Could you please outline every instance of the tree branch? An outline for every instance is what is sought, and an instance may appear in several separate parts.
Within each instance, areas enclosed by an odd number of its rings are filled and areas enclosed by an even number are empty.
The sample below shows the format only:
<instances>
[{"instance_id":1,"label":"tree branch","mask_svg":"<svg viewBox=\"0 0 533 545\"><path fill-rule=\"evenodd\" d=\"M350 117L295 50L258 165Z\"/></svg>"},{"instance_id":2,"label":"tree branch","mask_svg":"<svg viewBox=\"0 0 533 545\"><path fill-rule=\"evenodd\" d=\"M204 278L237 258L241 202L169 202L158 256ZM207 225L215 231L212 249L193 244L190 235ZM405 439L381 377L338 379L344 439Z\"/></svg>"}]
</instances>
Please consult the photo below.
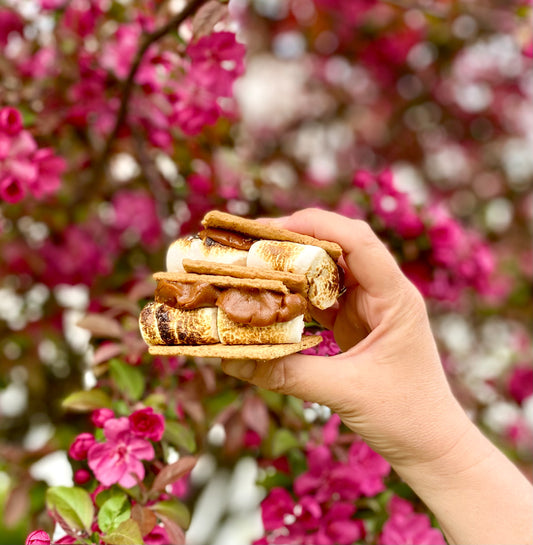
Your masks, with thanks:
<instances>
[{"instance_id":1,"label":"tree branch","mask_svg":"<svg viewBox=\"0 0 533 545\"><path fill-rule=\"evenodd\" d=\"M191 0L183 9L162 26L146 36L136 53L128 74L124 81L120 106L113 128L106 140L102 150L96 159L93 169L90 186L92 192L103 184L105 166L113 148L113 145L118 136L120 130L126 119L130 100L135 84L135 78L144 57L149 48L155 43L170 32L178 28L183 22L197 11L208 0ZM85 192L82 189L82 199Z\"/></svg>"}]
</instances>

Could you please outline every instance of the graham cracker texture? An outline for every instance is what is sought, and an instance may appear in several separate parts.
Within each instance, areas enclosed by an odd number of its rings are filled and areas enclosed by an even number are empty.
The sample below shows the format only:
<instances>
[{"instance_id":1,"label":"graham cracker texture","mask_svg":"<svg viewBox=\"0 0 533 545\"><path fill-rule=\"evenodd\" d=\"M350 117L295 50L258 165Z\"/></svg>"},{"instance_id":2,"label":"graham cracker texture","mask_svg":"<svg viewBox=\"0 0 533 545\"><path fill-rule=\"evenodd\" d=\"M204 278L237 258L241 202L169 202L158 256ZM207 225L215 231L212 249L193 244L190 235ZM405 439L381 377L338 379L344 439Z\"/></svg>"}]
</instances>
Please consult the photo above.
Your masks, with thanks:
<instances>
[{"instance_id":1,"label":"graham cracker texture","mask_svg":"<svg viewBox=\"0 0 533 545\"><path fill-rule=\"evenodd\" d=\"M322 340L321 335L309 335L304 337L300 343L280 344L256 345L229 345L219 344L192 346L193 345L170 346L149 346L149 353L153 355L164 356L177 356L181 355L185 356L211 358L269 360L278 358L292 354L318 345Z\"/></svg>"},{"instance_id":2,"label":"graham cracker texture","mask_svg":"<svg viewBox=\"0 0 533 545\"><path fill-rule=\"evenodd\" d=\"M320 240L310 236L297 233L284 229L278 228L268 224L219 211L214 210L207 213L202 220L202 225L206 228L217 228L229 230L249 235L252 237L259 239L286 241L316 246L323 248L336 262L342 254L342 248L337 244L333 242Z\"/></svg>"},{"instance_id":3,"label":"graham cracker texture","mask_svg":"<svg viewBox=\"0 0 533 545\"><path fill-rule=\"evenodd\" d=\"M289 290L283 281L260 278L239 278L230 276L187 273L175 272L157 272L153 274L153 278L157 280L163 280L173 282L193 283L196 282L208 283L214 286L225 288L245 288L269 290L288 294Z\"/></svg>"},{"instance_id":4,"label":"graham cracker texture","mask_svg":"<svg viewBox=\"0 0 533 545\"><path fill-rule=\"evenodd\" d=\"M299 293L306 294L308 290L308 282L305 275L256 267L250 267L238 265L218 263L200 260L195 260L184 258L182 264L186 272L199 274L222 275L238 278L259 279L264 279L281 281L292 291Z\"/></svg>"}]
</instances>

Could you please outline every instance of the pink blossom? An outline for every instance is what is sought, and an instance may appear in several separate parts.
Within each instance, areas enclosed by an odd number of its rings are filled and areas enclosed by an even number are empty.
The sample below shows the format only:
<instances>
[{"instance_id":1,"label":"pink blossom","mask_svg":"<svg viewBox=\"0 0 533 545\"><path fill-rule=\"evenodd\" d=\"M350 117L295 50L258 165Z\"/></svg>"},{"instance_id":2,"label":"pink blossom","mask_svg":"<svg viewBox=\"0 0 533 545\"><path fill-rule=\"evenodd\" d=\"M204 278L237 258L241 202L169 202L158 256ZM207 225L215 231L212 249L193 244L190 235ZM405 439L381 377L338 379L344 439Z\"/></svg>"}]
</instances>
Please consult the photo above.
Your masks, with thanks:
<instances>
[{"instance_id":1,"label":"pink blossom","mask_svg":"<svg viewBox=\"0 0 533 545\"><path fill-rule=\"evenodd\" d=\"M228 97L232 96L232 83L244 72L244 64L245 46L237 42L233 32L218 32L202 37L195 42L188 45L187 52L191 60L190 77L203 88L208 90L215 95Z\"/></svg>"},{"instance_id":2,"label":"pink blossom","mask_svg":"<svg viewBox=\"0 0 533 545\"><path fill-rule=\"evenodd\" d=\"M162 439L165 427L164 417L160 414L154 412L151 406L138 410L131 414L128 418L130 423L131 431L137 436L154 441L158 441Z\"/></svg>"},{"instance_id":3,"label":"pink blossom","mask_svg":"<svg viewBox=\"0 0 533 545\"><path fill-rule=\"evenodd\" d=\"M40 249L40 254L45 264L41 281L50 286L54 286L63 283L72 285L80 283L91 285L99 275L107 274L111 270L113 246L113 241L104 238L105 234L100 232L103 227L95 222L88 222L84 224L69 225L54 241L47 239ZM98 237L99 245L95 242Z\"/></svg>"},{"instance_id":4,"label":"pink blossom","mask_svg":"<svg viewBox=\"0 0 533 545\"><path fill-rule=\"evenodd\" d=\"M339 428L341 424L341 420L338 414L332 414L328 421L325 424L322 429L322 436L324 445L328 446L334 444L337 440L339 436Z\"/></svg>"},{"instance_id":5,"label":"pink blossom","mask_svg":"<svg viewBox=\"0 0 533 545\"><path fill-rule=\"evenodd\" d=\"M365 531L363 521L351 518L356 510L355 505L351 503L335 502L320 521L320 525L312 543L318 545L349 545L358 541L365 535Z\"/></svg>"},{"instance_id":6,"label":"pink blossom","mask_svg":"<svg viewBox=\"0 0 533 545\"><path fill-rule=\"evenodd\" d=\"M18 67L20 73L24 76L32 78L43 78L56 75L58 70L57 63L57 53L56 49L50 46L43 46L33 54L20 60Z\"/></svg>"},{"instance_id":7,"label":"pink blossom","mask_svg":"<svg viewBox=\"0 0 533 545\"><path fill-rule=\"evenodd\" d=\"M525 366L518 366L514 368L508 382L508 390L510 395L517 403L522 404L529 396L533 395L533 367L524 365Z\"/></svg>"},{"instance_id":8,"label":"pink blossom","mask_svg":"<svg viewBox=\"0 0 533 545\"><path fill-rule=\"evenodd\" d=\"M91 433L81 433L76 437L74 441L71 445L68 452L69 456L75 460L83 460L87 458L87 454L90 448L94 445L96 441L94 437Z\"/></svg>"},{"instance_id":9,"label":"pink blossom","mask_svg":"<svg viewBox=\"0 0 533 545\"><path fill-rule=\"evenodd\" d=\"M105 443L95 443L88 451L88 463L98 481L106 487L116 483L126 488L131 488L137 484L137 479L142 480L145 474L145 470L141 460L150 460L154 458L155 454L151 443L133 433L128 418L123 417L115 419L108 419L104 425L104 434L107 440Z\"/></svg>"},{"instance_id":10,"label":"pink blossom","mask_svg":"<svg viewBox=\"0 0 533 545\"><path fill-rule=\"evenodd\" d=\"M221 114L221 110L216 100L217 97L194 81L190 78L185 79L173 96L173 110L172 121L177 124L184 133L191 136L200 133L204 126L214 124Z\"/></svg>"},{"instance_id":11,"label":"pink blossom","mask_svg":"<svg viewBox=\"0 0 533 545\"><path fill-rule=\"evenodd\" d=\"M101 57L101 66L106 69L112 72L120 79L125 79L127 76L140 40L142 30L140 26L136 24L121 24L114 34L112 40L104 45Z\"/></svg>"},{"instance_id":12,"label":"pink blossom","mask_svg":"<svg viewBox=\"0 0 533 545\"><path fill-rule=\"evenodd\" d=\"M161 223L158 216L154 199L149 193L143 190L123 190L117 192L113 198L112 202L114 213L113 226L120 231L133 233L136 234L143 244L149 248L157 246L161 239L162 234Z\"/></svg>"},{"instance_id":13,"label":"pink blossom","mask_svg":"<svg viewBox=\"0 0 533 545\"><path fill-rule=\"evenodd\" d=\"M43 530L35 530L28 535L25 542L25 545L50 545L51 541L48 533Z\"/></svg>"},{"instance_id":14,"label":"pink blossom","mask_svg":"<svg viewBox=\"0 0 533 545\"><path fill-rule=\"evenodd\" d=\"M187 475L174 482L171 486L171 494L179 498L186 496L189 490L189 475Z\"/></svg>"},{"instance_id":15,"label":"pink blossom","mask_svg":"<svg viewBox=\"0 0 533 545\"><path fill-rule=\"evenodd\" d=\"M66 161L61 157L56 156L51 148L43 148L36 151L33 156L33 160L38 170L38 175L34 178L28 181L29 188L32 194L39 199L56 191L60 185L60 177L66 168Z\"/></svg>"},{"instance_id":16,"label":"pink blossom","mask_svg":"<svg viewBox=\"0 0 533 545\"><path fill-rule=\"evenodd\" d=\"M26 194L24 186L20 180L12 176L6 176L0 180L0 198L6 202L11 204L15 204L24 198Z\"/></svg>"},{"instance_id":17,"label":"pink blossom","mask_svg":"<svg viewBox=\"0 0 533 545\"><path fill-rule=\"evenodd\" d=\"M54 545L72 545L77 543L77 538L73 536L71 536L67 534L54 542Z\"/></svg>"},{"instance_id":18,"label":"pink blossom","mask_svg":"<svg viewBox=\"0 0 533 545\"><path fill-rule=\"evenodd\" d=\"M341 351L335 340L333 332L329 330L325 330L319 332L323 339L317 346L312 348L306 349L302 351L303 354L307 354L323 356L333 356L340 353Z\"/></svg>"},{"instance_id":19,"label":"pink blossom","mask_svg":"<svg viewBox=\"0 0 533 545\"><path fill-rule=\"evenodd\" d=\"M384 490L385 486L383 480L390 472L390 466L386 460L374 451L363 441L354 441L350 447L349 452L349 464L358 482L358 486L361 492L366 496L371 497Z\"/></svg>"},{"instance_id":20,"label":"pink blossom","mask_svg":"<svg viewBox=\"0 0 533 545\"><path fill-rule=\"evenodd\" d=\"M172 542L166 531L162 526L156 525L151 531L150 533L143 537L143 541L145 545L166 545Z\"/></svg>"},{"instance_id":21,"label":"pink blossom","mask_svg":"<svg viewBox=\"0 0 533 545\"><path fill-rule=\"evenodd\" d=\"M24 21L20 15L16 11L2 7L0 10L0 47L6 47L10 34L22 34L24 27Z\"/></svg>"},{"instance_id":22,"label":"pink blossom","mask_svg":"<svg viewBox=\"0 0 533 545\"><path fill-rule=\"evenodd\" d=\"M263 501L261 505L262 517L263 524L266 531L272 531L285 525L284 518L287 513L292 513L295 506L295 502L285 488L275 487L270 491L268 495Z\"/></svg>"},{"instance_id":23,"label":"pink blossom","mask_svg":"<svg viewBox=\"0 0 533 545\"><path fill-rule=\"evenodd\" d=\"M378 541L379 545L404 545L408 543L412 545L445 545L445 541L441 533L438 529L431 527L429 517L425 514L419 513L415 513L411 503L394 495L389 504L389 509L390 517L385 523Z\"/></svg>"},{"instance_id":24,"label":"pink blossom","mask_svg":"<svg viewBox=\"0 0 533 545\"><path fill-rule=\"evenodd\" d=\"M0 194L2 199L10 203L15 203L19 201L29 192L39 199L57 190L60 184L60 177L66 167L65 161L59 157L49 148L39 148L30 133L22 128L22 117L17 110L8 107L0 109Z\"/></svg>"},{"instance_id":25,"label":"pink blossom","mask_svg":"<svg viewBox=\"0 0 533 545\"><path fill-rule=\"evenodd\" d=\"M79 485L83 485L90 481L91 480L91 476L90 472L85 469L78 469L74 474L73 479L75 484Z\"/></svg>"},{"instance_id":26,"label":"pink blossom","mask_svg":"<svg viewBox=\"0 0 533 545\"><path fill-rule=\"evenodd\" d=\"M1 109L0 110L0 131L10 136L14 136L20 133L23 127L22 115L20 113L17 109L10 107L6 107Z\"/></svg>"},{"instance_id":27,"label":"pink blossom","mask_svg":"<svg viewBox=\"0 0 533 545\"><path fill-rule=\"evenodd\" d=\"M99 428L103 428L106 421L115 417L114 413L111 409L105 408L101 408L93 411L91 415L91 421L95 427Z\"/></svg>"}]
</instances>

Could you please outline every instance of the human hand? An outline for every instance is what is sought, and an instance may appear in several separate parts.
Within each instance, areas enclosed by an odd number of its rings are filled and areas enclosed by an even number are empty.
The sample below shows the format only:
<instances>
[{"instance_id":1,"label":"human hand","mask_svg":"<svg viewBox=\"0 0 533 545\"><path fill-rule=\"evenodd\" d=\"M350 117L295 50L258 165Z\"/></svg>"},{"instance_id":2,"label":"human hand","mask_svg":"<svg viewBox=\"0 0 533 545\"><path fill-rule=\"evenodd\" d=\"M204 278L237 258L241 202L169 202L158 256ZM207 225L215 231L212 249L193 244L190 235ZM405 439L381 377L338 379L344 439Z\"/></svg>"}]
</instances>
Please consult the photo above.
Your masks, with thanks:
<instances>
[{"instance_id":1,"label":"human hand","mask_svg":"<svg viewBox=\"0 0 533 545\"><path fill-rule=\"evenodd\" d=\"M248 381L258 386L326 405L339 414L345 424L396 467L410 466L436 459L448 451L471 424L449 390L430 327L423 299L418 291L403 274L392 256L366 223L321 210L306 209L276 222L277 226L339 243L343 250L341 264L345 271L345 292L333 308L314 312L314 317L327 328L332 330L343 353L331 358L298 354L272 361L224 361L221 367L226 373Z\"/></svg>"}]
</instances>

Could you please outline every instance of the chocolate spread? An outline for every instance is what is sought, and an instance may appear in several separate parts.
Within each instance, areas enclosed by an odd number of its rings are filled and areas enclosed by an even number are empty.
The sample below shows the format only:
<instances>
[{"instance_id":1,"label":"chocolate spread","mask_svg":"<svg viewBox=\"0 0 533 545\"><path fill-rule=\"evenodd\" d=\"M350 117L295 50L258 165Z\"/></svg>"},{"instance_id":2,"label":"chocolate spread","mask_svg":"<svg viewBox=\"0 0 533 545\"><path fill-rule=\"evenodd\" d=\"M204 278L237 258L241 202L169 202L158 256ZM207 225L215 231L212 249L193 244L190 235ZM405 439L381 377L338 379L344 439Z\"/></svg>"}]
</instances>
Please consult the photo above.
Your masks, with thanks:
<instances>
[{"instance_id":1,"label":"chocolate spread","mask_svg":"<svg viewBox=\"0 0 533 545\"><path fill-rule=\"evenodd\" d=\"M300 294L283 294L265 290L249 289L237 289L231 288L222 292L217 301L217 305L235 322L259 327L272 325L277 322L286 322L305 312L306 308L306 301Z\"/></svg>"},{"instance_id":2,"label":"chocolate spread","mask_svg":"<svg viewBox=\"0 0 533 545\"><path fill-rule=\"evenodd\" d=\"M189 310L209 306L219 306L234 322L255 326L268 326L278 322L290 321L297 316L305 313L307 306L305 298L299 294L284 294L266 290L252 289L232 288L221 290L207 283L196 282L192 283L172 282L160 280L155 291L155 301L176 308L181 308Z\"/></svg>"},{"instance_id":3,"label":"chocolate spread","mask_svg":"<svg viewBox=\"0 0 533 545\"><path fill-rule=\"evenodd\" d=\"M232 231L222 229L208 228L199 232L198 234L202 240L209 242L209 240L237 249L244 250L249 250L251 246L256 240L239 233Z\"/></svg>"},{"instance_id":4,"label":"chocolate spread","mask_svg":"<svg viewBox=\"0 0 533 545\"><path fill-rule=\"evenodd\" d=\"M188 309L189 310L209 306L215 306L219 292L215 287L207 283L202 283L198 282L190 283L159 281L155 293L155 302L164 303L171 307Z\"/></svg>"}]
</instances>

